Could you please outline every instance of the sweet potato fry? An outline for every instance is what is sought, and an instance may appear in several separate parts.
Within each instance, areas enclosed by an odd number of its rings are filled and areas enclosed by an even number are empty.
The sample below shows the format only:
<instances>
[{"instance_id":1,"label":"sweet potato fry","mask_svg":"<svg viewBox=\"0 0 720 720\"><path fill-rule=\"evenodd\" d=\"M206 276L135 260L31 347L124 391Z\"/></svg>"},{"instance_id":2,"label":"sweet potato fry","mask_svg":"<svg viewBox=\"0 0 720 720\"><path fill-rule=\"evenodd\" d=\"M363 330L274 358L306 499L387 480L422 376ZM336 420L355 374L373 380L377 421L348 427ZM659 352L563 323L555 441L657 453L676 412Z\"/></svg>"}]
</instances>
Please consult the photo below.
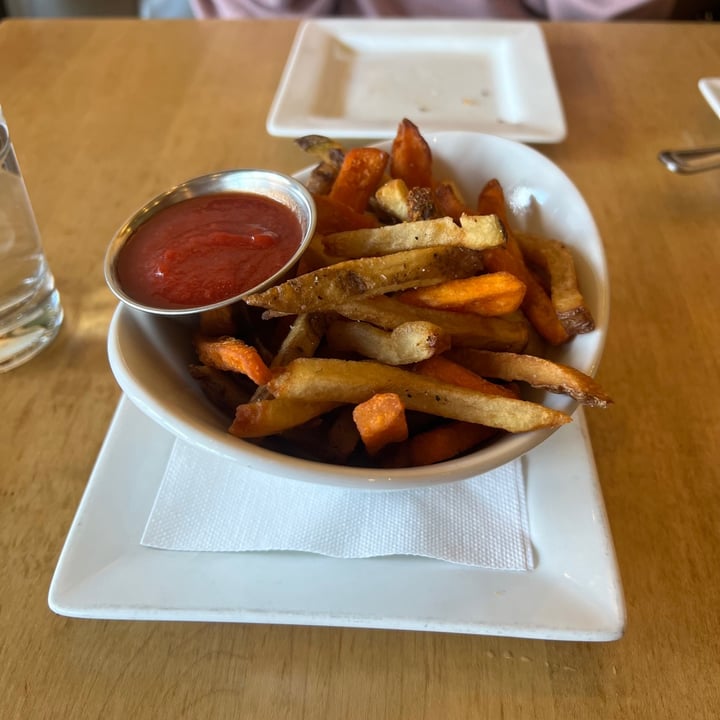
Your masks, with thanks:
<instances>
[{"instance_id":1,"label":"sweet potato fry","mask_svg":"<svg viewBox=\"0 0 720 720\"><path fill-rule=\"evenodd\" d=\"M267 387L275 397L344 403L361 403L378 393L393 392L399 395L406 409L443 417L486 425L514 432L521 432L543 428L556 427L572 420L565 413L530 402L488 394L431 379L410 371L367 360L362 361L311 358L295 360L275 375Z\"/></svg>"},{"instance_id":2,"label":"sweet potato fry","mask_svg":"<svg viewBox=\"0 0 720 720\"><path fill-rule=\"evenodd\" d=\"M548 295L526 266L521 250L509 224L503 188L497 180L493 179L488 182L482 190L478 199L478 212L492 214L498 217L505 229L507 240L506 246L501 248L492 248L483 252L488 271L506 271L518 277L526 287L526 291L522 306L523 311L539 334L551 345L559 345L567 341L570 337L560 321Z\"/></svg>"},{"instance_id":3,"label":"sweet potato fry","mask_svg":"<svg viewBox=\"0 0 720 720\"><path fill-rule=\"evenodd\" d=\"M331 234L323 237L323 245L327 253L333 256L352 258L389 254L405 250L438 246L457 246L477 250L483 250L503 245L505 241L504 229L495 216L467 216L460 227L450 218L436 218L428 220L402 223L370 229L362 229Z\"/></svg>"},{"instance_id":4,"label":"sweet potato fry","mask_svg":"<svg viewBox=\"0 0 720 720\"><path fill-rule=\"evenodd\" d=\"M528 343L528 325L524 319L514 319L503 317L485 317L470 313L415 307L386 296L375 296L366 298L350 299L335 306L335 311L346 318L370 323L386 329L392 329L403 323L413 321L426 321L440 327L451 336L453 347L473 347L497 350L522 351Z\"/></svg>"},{"instance_id":5,"label":"sweet potato fry","mask_svg":"<svg viewBox=\"0 0 720 720\"><path fill-rule=\"evenodd\" d=\"M337 403L324 401L300 400L272 398L244 403L237 406L234 419L228 431L237 437L244 438L258 438L278 434L291 428L299 426L314 418L324 414L337 407Z\"/></svg>"},{"instance_id":6,"label":"sweet potato fry","mask_svg":"<svg viewBox=\"0 0 720 720\"><path fill-rule=\"evenodd\" d=\"M384 330L368 323L343 320L336 320L329 325L327 333L328 347L335 352L346 353L351 352L391 365L407 365L429 358L450 348L451 341L450 335L437 326L425 321L410 321L399 325L391 331Z\"/></svg>"},{"instance_id":7,"label":"sweet potato fry","mask_svg":"<svg viewBox=\"0 0 720 720\"><path fill-rule=\"evenodd\" d=\"M390 175L394 178L401 178L406 184L408 188L421 187L431 187L433 183L432 166L432 154L429 146L420 132L417 126L407 119L403 119L399 124L396 134L393 140L390 156Z\"/></svg>"},{"instance_id":8,"label":"sweet potato fry","mask_svg":"<svg viewBox=\"0 0 720 720\"><path fill-rule=\"evenodd\" d=\"M524 257L531 264L539 267L549 276L550 286L550 297L559 319L566 331L571 335L591 332L595 327L594 320L579 289L574 260L571 254L564 244L554 239L540 237L526 233L515 233L516 237Z\"/></svg>"},{"instance_id":9,"label":"sweet potato fry","mask_svg":"<svg viewBox=\"0 0 720 720\"><path fill-rule=\"evenodd\" d=\"M435 207L438 216L448 216L458 221L463 214L474 214L465 202L460 192L454 183L449 181L443 181L436 184L433 189Z\"/></svg>"},{"instance_id":10,"label":"sweet potato fry","mask_svg":"<svg viewBox=\"0 0 720 720\"><path fill-rule=\"evenodd\" d=\"M523 311L535 329L542 338L552 345L559 345L567 341L570 337L560 321L549 297L541 285L524 264L508 248L498 247L484 251L483 256L486 269L492 272L509 272L522 281L526 288L525 295L521 306Z\"/></svg>"},{"instance_id":11,"label":"sweet potato fry","mask_svg":"<svg viewBox=\"0 0 720 720\"><path fill-rule=\"evenodd\" d=\"M517 277L505 272L485 274L462 279L446 281L432 286L407 290L395 296L401 301L419 307L430 307L451 310L460 310L486 316L499 316L514 312L519 308L525 293L525 286Z\"/></svg>"},{"instance_id":12,"label":"sweet potato fry","mask_svg":"<svg viewBox=\"0 0 720 720\"><path fill-rule=\"evenodd\" d=\"M568 395L587 405L603 407L613 402L592 378L572 368L543 359L549 344L558 345L595 327L580 290L573 258L561 243L524 233L510 225L513 216L500 181L492 179L469 205L451 178L440 182L434 177L431 147L411 120L401 121L389 152L364 146L348 150L326 136L308 135L295 142L317 162L305 184L314 195L318 218L315 235L295 268L294 277L220 312L204 314L194 342L199 363L189 369L207 396L233 419L229 432L280 453L321 462L393 469L434 464L473 451L505 432L523 432L557 427L572 420L568 414L520 398L522 384ZM539 398L546 394L523 388L522 397Z\"/></svg>"},{"instance_id":13,"label":"sweet potato fry","mask_svg":"<svg viewBox=\"0 0 720 720\"><path fill-rule=\"evenodd\" d=\"M375 455L388 444L406 440L408 436L408 427L405 415L405 408L399 396L394 393L379 393L374 395L366 401L356 405L353 411L353 418L361 438L369 454Z\"/></svg>"},{"instance_id":14,"label":"sweet potato fry","mask_svg":"<svg viewBox=\"0 0 720 720\"><path fill-rule=\"evenodd\" d=\"M316 232L322 235L344 231L365 228L374 228L380 225L379 220L372 214L365 212L359 212L345 204L329 196L313 194L317 212Z\"/></svg>"},{"instance_id":15,"label":"sweet potato fry","mask_svg":"<svg viewBox=\"0 0 720 720\"><path fill-rule=\"evenodd\" d=\"M443 356L438 355L418 363L413 367L414 371L440 381L457 385L489 394L495 394L507 397L518 397L512 390L492 382L463 366Z\"/></svg>"},{"instance_id":16,"label":"sweet potato fry","mask_svg":"<svg viewBox=\"0 0 720 720\"><path fill-rule=\"evenodd\" d=\"M377 148L364 147L350 149L346 153L341 167L329 193L330 198L346 205L360 214L366 210L370 198L375 192L382 180L388 161L388 153Z\"/></svg>"},{"instance_id":17,"label":"sweet potato fry","mask_svg":"<svg viewBox=\"0 0 720 720\"><path fill-rule=\"evenodd\" d=\"M416 467L430 465L451 459L471 450L498 434L499 430L487 426L458 421L453 421L415 435L392 449L390 453L383 457L384 465L395 467Z\"/></svg>"},{"instance_id":18,"label":"sweet potato fry","mask_svg":"<svg viewBox=\"0 0 720 720\"><path fill-rule=\"evenodd\" d=\"M585 405L593 407L607 407L613 401L599 384L591 377L574 368L543 358L530 355L502 352L494 352L465 348L450 351L449 355L452 359L484 377L512 381L523 381L534 387L568 395Z\"/></svg>"},{"instance_id":19,"label":"sweet potato fry","mask_svg":"<svg viewBox=\"0 0 720 720\"><path fill-rule=\"evenodd\" d=\"M439 282L445 279L468 276L481 268L480 253L465 248L449 246L440 246L405 251L377 257L367 257L345 261L286 281L265 291L248 296L244 299L248 305L265 308L276 313L297 314L305 312L333 310L338 304L354 297L371 296Z\"/></svg>"},{"instance_id":20,"label":"sweet potato fry","mask_svg":"<svg viewBox=\"0 0 720 720\"><path fill-rule=\"evenodd\" d=\"M194 338L194 344L198 357L202 363L220 370L236 372L246 375L258 385L265 385L271 377L272 373L255 348L240 339L231 337L210 338L197 334Z\"/></svg>"}]
</instances>

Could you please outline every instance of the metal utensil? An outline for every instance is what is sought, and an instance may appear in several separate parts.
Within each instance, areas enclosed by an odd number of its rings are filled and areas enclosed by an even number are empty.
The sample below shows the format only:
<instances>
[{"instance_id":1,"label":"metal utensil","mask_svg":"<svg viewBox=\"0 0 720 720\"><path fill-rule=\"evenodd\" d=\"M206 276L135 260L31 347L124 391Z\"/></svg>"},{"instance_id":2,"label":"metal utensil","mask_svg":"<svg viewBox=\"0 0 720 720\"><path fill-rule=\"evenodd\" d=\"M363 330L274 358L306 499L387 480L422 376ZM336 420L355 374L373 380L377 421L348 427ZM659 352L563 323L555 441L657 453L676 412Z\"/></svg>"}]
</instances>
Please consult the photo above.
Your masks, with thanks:
<instances>
[{"instance_id":1,"label":"metal utensil","mask_svg":"<svg viewBox=\"0 0 720 720\"><path fill-rule=\"evenodd\" d=\"M692 174L713 169L720 169L720 147L713 147L688 150L666 150L659 153L658 158L670 171L680 174Z\"/></svg>"}]
</instances>

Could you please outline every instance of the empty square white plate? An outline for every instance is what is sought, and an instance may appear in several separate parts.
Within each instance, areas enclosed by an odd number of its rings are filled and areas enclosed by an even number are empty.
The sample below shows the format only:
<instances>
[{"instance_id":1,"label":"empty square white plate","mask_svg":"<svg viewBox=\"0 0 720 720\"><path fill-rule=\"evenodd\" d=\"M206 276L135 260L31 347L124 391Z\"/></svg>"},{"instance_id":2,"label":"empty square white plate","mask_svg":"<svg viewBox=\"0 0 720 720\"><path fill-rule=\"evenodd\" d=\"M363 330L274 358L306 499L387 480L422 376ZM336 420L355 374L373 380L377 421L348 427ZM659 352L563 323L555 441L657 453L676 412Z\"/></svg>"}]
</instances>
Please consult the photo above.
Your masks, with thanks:
<instances>
[{"instance_id":1,"label":"empty square white plate","mask_svg":"<svg viewBox=\"0 0 720 720\"><path fill-rule=\"evenodd\" d=\"M534 22L479 20L328 19L306 21L300 25L267 119L267 131L274 136L296 137L315 132L335 138L389 138L394 136L399 121L406 117L429 133L447 130L472 130L529 142L559 142L566 136L565 118L541 27Z\"/></svg>"}]
</instances>

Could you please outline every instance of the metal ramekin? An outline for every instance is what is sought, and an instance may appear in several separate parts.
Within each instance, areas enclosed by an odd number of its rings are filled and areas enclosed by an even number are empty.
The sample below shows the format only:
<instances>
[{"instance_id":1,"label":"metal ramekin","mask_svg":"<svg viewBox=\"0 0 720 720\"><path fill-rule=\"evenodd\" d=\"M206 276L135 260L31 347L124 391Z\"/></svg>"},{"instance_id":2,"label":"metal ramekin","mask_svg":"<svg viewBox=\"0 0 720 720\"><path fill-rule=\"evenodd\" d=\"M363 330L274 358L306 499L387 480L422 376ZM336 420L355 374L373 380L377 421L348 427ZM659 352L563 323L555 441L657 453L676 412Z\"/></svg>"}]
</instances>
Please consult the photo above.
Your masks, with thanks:
<instances>
[{"instance_id":1,"label":"metal ramekin","mask_svg":"<svg viewBox=\"0 0 720 720\"><path fill-rule=\"evenodd\" d=\"M158 315L175 316L190 315L231 304L252 293L261 291L280 281L294 266L304 252L314 233L316 222L316 209L312 196L300 181L278 172L255 169L234 169L196 177L174 187L157 196L132 215L116 232L107 250L104 265L105 280L110 289L119 300L135 309ZM139 302L125 293L120 284L115 264L121 249L139 227L157 212L172 205L194 197L233 192L256 194L271 198L290 208L300 223L302 238L297 250L284 266L260 284L237 295L209 305L184 308L166 308L149 306Z\"/></svg>"}]
</instances>

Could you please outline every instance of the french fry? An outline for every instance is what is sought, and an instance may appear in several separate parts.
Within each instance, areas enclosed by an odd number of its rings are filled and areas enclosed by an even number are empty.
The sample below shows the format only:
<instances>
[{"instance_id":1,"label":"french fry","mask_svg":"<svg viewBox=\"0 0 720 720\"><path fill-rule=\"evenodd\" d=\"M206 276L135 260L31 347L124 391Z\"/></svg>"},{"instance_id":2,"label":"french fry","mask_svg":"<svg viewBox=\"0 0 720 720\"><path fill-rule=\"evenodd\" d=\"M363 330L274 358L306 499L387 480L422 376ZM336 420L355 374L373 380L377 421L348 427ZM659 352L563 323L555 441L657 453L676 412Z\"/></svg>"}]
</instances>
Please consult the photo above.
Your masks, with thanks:
<instances>
[{"instance_id":1,"label":"french fry","mask_svg":"<svg viewBox=\"0 0 720 720\"><path fill-rule=\"evenodd\" d=\"M607 407L613 401L593 378L574 368L543 358L529 355L503 352L492 352L466 348L450 351L449 355L452 359L484 377L512 381L520 381L528 383L533 387L544 389L554 393L566 394L585 405L593 407Z\"/></svg>"},{"instance_id":2,"label":"french fry","mask_svg":"<svg viewBox=\"0 0 720 720\"><path fill-rule=\"evenodd\" d=\"M548 275L550 282L550 298L561 323L570 336L590 332L595 328L594 319L579 289L574 260L565 245L554 239L540 237L525 233L515 233L522 252L527 261L543 269Z\"/></svg>"},{"instance_id":3,"label":"french fry","mask_svg":"<svg viewBox=\"0 0 720 720\"><path fill-rule=\"evenodd\" d=\"M416 187L409 190L407 202L408 208L408 221L412 222L431 219L437 216L432 189L424 187Z\"/></svg>"},{"instance_id":4,"label":"french fry","mask_svg":"<svg viewBox=\"0 0 720 720\"><path fill-rule=\"evenodd\" d=\"M492 382L465 367L443 356L438 355L418 363L413 367L414 371L435 379L489 394L495 394L507 397L518 397L513 391L506 387Z\"/></svg>"},{"instance_id":5,"label":"french fry","mask_svg":"<svg viewBox=\"0 0 720 720\"><path fill-rule=\"evenodd\" d=\"M378 393L391 392L398 394L407 409L443 417L486 425L514 432L522 432L544 428L557 427L571 421L569 416L559 411L526 401L483 393L425 377L414 372L381 364L371 360L357 361L314 358L302 358L294 361L275 375L267 387L275 397L302 400L359 404Z\"/></svg>"},{"instance_id":6,"label":"french fry","mask_svg":"<svg viewBox=\"0 0 720 720\"><path fill-rule=\"evenodd\" d=\"M405 415L405 408L399 396L394 393L377 393L364 402L357 404L353 411L353 418L361 438L369 454L374 455L389 444L406 440L408 436L408 427Z\"/></svg>"},{"instance_id":7,"label":"french fry","mask_svg":"<svg viewBox=\"0 0 720 720\"><path fill-rule=\"evenodd\" d=\"M206 365L192 364L189 368L190 375L195 379L206 396L212 404L227 414L232 415L239 404L248 402L255 387L254 383L244 376L225 372Z\"/></svg>"},{"instance_id":8,"label":"french fry","mask_svg":"<svg viewBox=\"0 0 720 720\"><path fill-rule=\"evenodd\" d=\"M270 369L277 368L287 364L297 357L310 357L314 355L327 329L328 319L327 315L320 313L304 313L295 317L279 347L269 364ZM251 400L256 401L269 399L270 395L265 385L260 385L253 394Z\"/></svg>"},{"instance_id":9,"label":"french fry","mask_svg":"<svg viewBox=\"0 0 720 720\"><path fill-rule=\"evenodd\" d=\"M370 198L375 192L382 180L388 160L388 153L377 148L362 147L349 150L345 153L344 159L337 176L329 193L330 198L346 205L360 214L366 210Z\"/></svg>"},{"instance_id":10,"label":"french fry","mask_svg":"<svg viewBox=\"0 0 720 720\"><path fill-rule=\"evenodd\" d=\"M431 465L451 459L473 449L482 443L496 436L499 430L483 425L457 421L452 421L417 434L410 438L405 442L393 447L391 452L382 456L382 463L387 467L417 467Z\"/></svg>"},{"instance_id":11,"label":"french fry","mask_svg":"<svg viewBox=\"0 0 720 720\"><path fill-rule=\"evenodd\" d=\"M395 296L401 301L419 307L430 307L449 310L460 310L486 316L498 316L515 312L520 306L525 293L525 285L515 276L505 272L496 272L461 279L451 280L432 286L407 290Z\"/></svg>"},{"instance_id":12,"label":"french fry","mask_svg":"<svg viewBox=\"0 0 720 720\"><path fill-rule=\"evenodd\" d=\"M322 235L350 230L379 227L380 223L376 216L366 212L359 212L345 204L329 196L313 194L317 211L316 232Z\"/></svg>"},{"instance_id":13,"label":"french fry","mask_svg":"<svg viewBox=\"0 0 720 720\"><path fill-rule=\"evenodd\" d=\"M356 353L389 365L408 365L429 358L450 348L451 342L450 336L441 328L426 321L411 321L403 323L390 331L382 329L368 323L343 320L335 320L329 326L327 332L328 347L335 353Z\"/></svg>"},{"instance_id":14,"label":"french fry","mask_svg":"<svg viewBox=\"0 0 720 720\"><path fill-rule=\"evenodd\" d=\"M233 314L233 310L231 305L226 305L219 308L204 311L200 313L199 326L199 331L202 335L209 336L233 336L237 331L237 326Z\"/></svg>"},{"instance_id":15,"label":"french fry","mask_svg":"<svg viewBox=\"0 0 720 720\"><path fill-rule=\"evenodd\" d=\"M549 297L542 286L527 268L520 248L509 224L503 188L496 179L492 179L483 188L478 199L478 212L492 214L499 217L505 229L507 240L506 247L487 249L484 254L487 269L491 271L506 271L518 277L526 287L526 291L522 306L523 311L539 334L551 345L559 345L569 340L570 336L561 323Z\"/></svg>"},{"instance_id":16,"label":"french fry","mask_svg":"<svg viewBox=\"0 0 720 720\"><path fill-rule=\"evenodd\" d=\"M304 151L314 156L320 160L319 164L312 170L306 185L309 191L316 195L327 195L330 191L344 159L345 152L343 147L335 141L327 137L319 135L308 135L295 139L296 144Z\"/></svg>"},{"instance_id":17,"label":"french fry","mask_svg":"<svg viewBox=\"0 0 720 720\"><path fill-rule=\"evenodd\" d=\"M337 464L354 464L353 455L362 444L352 416L352 406L337 407L329 412L311 419L305 423L287 429L276 435L253 440L263 446L281 453L303 458L318 462Z\"/></svg>"},{"instance_id":18,"label":"french fry","mask_svg":"<svg viewBox=\"0 0 720 720\"><path fill-rule=\"evenodd\" d=\"M474 450L504 432L524 432L557 427L572 420L566 413L521 399L520 384L568 395L589 406L604 407L613 401L591 377L574 369L542 358L548 344L558 345L595 326L580 290L573 258L562 243L514 230L502 185L496 178L484 185L473 209L452 180L437 181L433 173L431 149L415 124L403 118L389 152L364 146L348 150L326 136L308 135L295 142L318 162L305 185L313 192L318 217L314 237L296 267L294 277L226 309L203 314L194 344L199 362L189 370L211 401L234 418L229 432L275 451L321 462L390 468L412 467L442 462Z\"/></svg>"},{"instance_id":19,"label":"french fry","mask_svg":"<svg viewBox=\"0 0 720 720\"><path fill-rule=\"evenodd\" d=\"M327 446L339 462L346 462L360 442L360 437L352 415L352 406L345 406L332 413L332 417L327 431L327 435L324 439Z\"/></svg>"},{"instance_id":20,"label":"french fry","mask_svg":"<svg viewBox=\"0 0 720 720\"><path fill-rule=\"evenodd\" d=\"M390 156L390 175L394 178L401 178L406 184L408 188L421 187L431 187L433 183L432 166L432 154L429 146L416 125L407 119L403 119L399 124L396 134L393 140Z\"/></svg>"},{"instance_id":21,"label":"french fry","mask_svg":"<svg viewBox=\"0 0 720 720\"><path fill-rule=\"evenodd\" d=\"M282 367L298 357L310 357L314 355L326 331L328 323L328 318L325 314L315 313L303 313L296 317L276 354L270 364L271 368Z\"/></svg>"},{"instance_id":22,"label":"french fry","mask_svg":"<svg viewBox=\"0 0 720 720\"><path fill-rule=\"evenodd\" d=\"M458 221L463 214L473 214L473 212L469 209L456 185L450 181L443 181L436 184L433 189L435 207L439 216L448 216Z\"/></svg>"},{"instance_id":23,"label":"french fry","mask_svg":"<svg viewBox=\"0 0 720 720\"><path fill-rule=\"evenodd\" d=\"M233 435L240 438L259 438L278 434L303 424L334 409L338 403L324 401L298 400L279 398L270 398L241 404L236 407L234 419L228 430Z\"/></svg>"},{"instance_id":24,"label":"french fry","mask_svg":"<svg viewBox=\"0 0 720 720\"><path fill-rule=\"evenodd\" d=\"M441 246L458 246L476 250L484 250L504 245L505 241L504 230L497 217L490 216L467 216L463 222L463 226L458 226L450 217L403 223L375 228L354 230L326 235L323 239L323 245L327 253L333 256L352 258L357 258L394 253L405 250Z\"/></svg>"},{"instance_id":25,"label":"french fry","mask_svg":"<svg viewBox=\"0 0 720 720\"><path fill-rule=\"evenodd\" d=\"M427 321L442 328L446 333L450 334L453 347L472 347L497 350L522 351L526 346L529 338L527 322L523 320L504 317L483 317L476 314L415 307L401 302L394 298L380 295L372 297L356 299L349 299L335 306L334 311L348 319L367 322L386 329L393 329L403 323L414 321Z\"/></svg>"},{"instance_id":26,"label":"french fry","mask_svg":"<svg viewBox=\"0 0 720 720\"><path fill-rule=\"evenodd\" d=\"M400 178L394 178L382 184L377 190L375 194L375 199L381 209L389 215L404 222L409 221L409 209L408 202L409 190L404 180Z\"/></svg>"},{"instance_id":27,"label":"french fry","mask_svg":"<svg viewBox=\"0 0 720 720\"><path fill-rule=\"evenodd\" d=\"M318 159L331 165L339 169L344 159L345 151L342 145L335 140L326 136L315 134L311 134L295 139L295 143L301 150L314 156Z\"/></svg>"},{"instance_id":28,"label":"french fry","mask_svg":"<svg viewBox=\"0 0 720 720\"><path fill-rule=\"evenodd\" d=\"M256 348L240 339L231 337L210 338L197 334L194 338L194 346L199 359L202 363L220 370L236 372L246 375L259 386L267 383L273 374L261 357Z\"/></svg>"},{"instance_id":29,"label":"french fry","mask_svg":"<svg viewBox=\"0 0 720 720\"><path fill-rule=\"evenodd\" d=\"M343 260L343 258L337 258L329 255L325 252L321 234L316 233L311 240L297 264L295 275L297 276L334 264Z\"/></svg>"},{"instance_id":30,"label":"french fry","mask_svg":"<svg viewBox=\"0 0 720 720\"><path fill-rule=\"evenodd\" d=\"M570 337L560 321L549 297L536 278L532 275L523 262L518 261L508 248L501 247L490 249L484 252L483 258L487 269L493 272L508 272L519 278L527 288L521 307L526 316L540 336L549 343L556 346L565 343Z\"/></svg>"},{"instance_id":31,"label":"french fry","mask_svg":"<svg viewBox=\"0 0 720 720\"><path fill-rule=\"evenodd\" d=\"M414 249L389 255L348 260L286 281L265 291L247 296L244 300L248 305L265 308L276 313L295 314L307 312L332 310L340 303L354 297L372 296L423 285L434 284L446 279L471 275L481 268L480 254L462 247L446 246Z\"/></svg>"}]
</instances>

